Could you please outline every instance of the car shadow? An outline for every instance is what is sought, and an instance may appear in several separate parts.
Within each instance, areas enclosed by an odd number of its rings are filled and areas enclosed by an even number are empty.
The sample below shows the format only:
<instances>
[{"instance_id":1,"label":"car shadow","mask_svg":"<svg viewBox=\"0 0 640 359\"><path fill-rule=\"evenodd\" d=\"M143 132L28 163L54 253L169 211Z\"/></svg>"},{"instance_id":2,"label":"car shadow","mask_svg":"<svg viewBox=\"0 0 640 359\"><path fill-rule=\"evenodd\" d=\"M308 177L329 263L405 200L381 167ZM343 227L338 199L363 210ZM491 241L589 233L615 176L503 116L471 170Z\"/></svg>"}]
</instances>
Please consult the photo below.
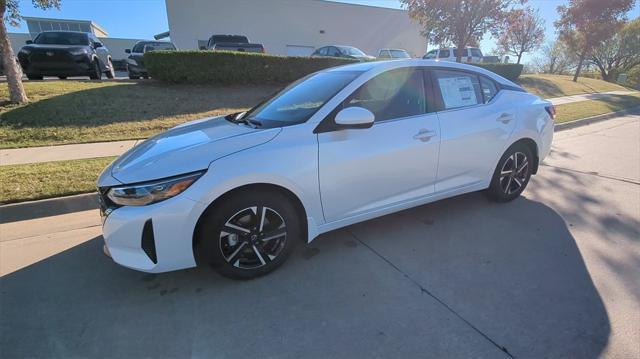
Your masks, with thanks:
<instances>
[{"instance_id":1,"label":"car shadow","mask_svg":"<svg viewBox=\"0 0 640 359\"><path fill-rule=\"evenodd\" d=\"M502 346L514 357L598 357L606 347L611 329L607 313L572 236L560 215L542 203L523 198L504 205L492 204L478 194L471 194L400 212L324 234L309 245L299 246L284 267L269 275L253 281L231 281L204 267L155 275L136 272L116 265L101 253L102 241L99 237L2 278L1 344L5 357L34 356L222 356L259 355L265 357L348 357L395 356L498 357L506 355L495 346Z\"/></svg>"}]
</instances>

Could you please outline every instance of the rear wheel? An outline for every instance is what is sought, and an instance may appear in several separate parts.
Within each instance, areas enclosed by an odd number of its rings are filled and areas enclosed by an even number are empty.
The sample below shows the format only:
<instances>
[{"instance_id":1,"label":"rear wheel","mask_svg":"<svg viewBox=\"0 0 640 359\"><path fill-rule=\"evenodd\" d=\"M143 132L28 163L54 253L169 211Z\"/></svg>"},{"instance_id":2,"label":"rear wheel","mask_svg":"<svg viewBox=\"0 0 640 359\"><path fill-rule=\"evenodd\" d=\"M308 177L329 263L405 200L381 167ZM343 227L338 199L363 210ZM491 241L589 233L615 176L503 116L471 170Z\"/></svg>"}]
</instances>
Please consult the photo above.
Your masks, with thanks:
<instances>
[{"instance_id":1,"label":"rear wheel","mask_svg":"<svg viewBox=\"0 0 640 359\"><path fill-rule=\"evenodd\" d=\"M89 74L89 78L92 80L100 80L102 76L102 72L100 68L100 66L98 60L95 60L94 59L91 73Z\"/></svg>"},{"instance_id":2,"label":"rear wheel","mask_svg":"<svg viewBox=\"0 0 640 359\"><path fill-rule=\"evenodd\" d=\"M530 148L523 144L513 144L504 154L500 160L492 178L490 186L487 190L488 196L495 201L500 202L505 202L510 201L518 197L525 189L532 175L533 163L533 157Z\"/></svg>"},{"instance_id":3,"label":"rear wheel","mask_svg":"<svg viewBox=\"0 0 640 359\"><path fill-rule=\"evenodd\" d=\"M108 62L108 67L109 67L105 73L108 79L113 79L115 76L115 71L111 59L109 59Z\"/></svg>"},{"instance_id":4,"label":"rear wheel","mask_svg":"<svg viewBox=\"0 0 640 359\"><path fill-rule=\"evenodd\" d=\"M199 253L222 275L237 279L249 279L269 273L281 265L290 254L295 244L301 237L301 223L296 209L285 196L276 192L264 192L253 191L241 193L225 200L204 215L197 236Z\"/></svg>"}]
</instances>

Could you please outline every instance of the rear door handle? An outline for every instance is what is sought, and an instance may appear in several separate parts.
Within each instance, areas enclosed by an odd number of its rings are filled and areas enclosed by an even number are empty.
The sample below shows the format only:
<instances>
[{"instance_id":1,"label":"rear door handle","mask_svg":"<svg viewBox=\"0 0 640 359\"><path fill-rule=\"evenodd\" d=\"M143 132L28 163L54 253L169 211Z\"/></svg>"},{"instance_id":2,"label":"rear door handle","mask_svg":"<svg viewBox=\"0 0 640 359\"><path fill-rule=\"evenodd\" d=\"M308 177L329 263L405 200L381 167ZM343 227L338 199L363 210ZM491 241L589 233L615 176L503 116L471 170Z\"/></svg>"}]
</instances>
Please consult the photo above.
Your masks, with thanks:
<instances>
[{"instance_id":1,"label":"rear door handle","mask_svg":"<svg viewBox=\"0 0 640 359\"><path fill-rule=\"evenodd\" d=\"M514 118L515 117L511 114L507 113L503 113L501 116L496 119L496 121L501 122L504 124L506 124L513 120Z\"/></svg>"},{"instance_id":2,"label":"rear door handle","mask_svg":"<svg viewBox=\"0 0 640 359\"><path fill-rule=\"evenodd\" d=\"M417 134L413 136L413 139L423 141L421 142L426 142L430 140L432 138L436 136L436 132L425 129L421 129Z\"/></svg>"}]
</instances>

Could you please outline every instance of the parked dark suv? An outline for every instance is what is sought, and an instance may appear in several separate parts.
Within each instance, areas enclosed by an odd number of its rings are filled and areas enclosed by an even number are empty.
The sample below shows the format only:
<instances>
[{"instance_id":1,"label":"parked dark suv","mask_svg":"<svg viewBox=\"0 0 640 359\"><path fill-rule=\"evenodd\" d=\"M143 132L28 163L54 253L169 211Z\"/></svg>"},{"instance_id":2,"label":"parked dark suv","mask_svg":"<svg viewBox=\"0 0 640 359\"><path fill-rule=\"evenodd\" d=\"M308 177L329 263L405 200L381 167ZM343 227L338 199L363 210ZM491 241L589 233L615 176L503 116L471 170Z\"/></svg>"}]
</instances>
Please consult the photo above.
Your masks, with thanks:
<instances>
[{"instance_id":1,"label":"parked dark suv","mask_svg":"<svg viewBox=\"0 0 640 359\"><path fill-rule=\"evenodd\" d=\"M28 40L26 45L18 52L18 59L26 76L31 80L40 80L45 76L56 76L62 79L72 76L88 76L92 79L100 79L104 72L108 78L114 78L114 69L108 49L91 33L64 31L41 32L33 41Z\"/></svg>"},{"instance_id":2,"label":"parked dark suv","mask_svg":"<svg viewBox=\"0 0 640 359\"><path fill-rule=\"evenodd\" d=\"M144 53L157 50L177 50L174 44L170 42L154 41L139 41L134 45L132 49L126 49L125 52L129 55L127 59L127 66L128 74L130 79L138 79L141 77L148 78L149 76L147 70L144 66Z\"/></svg>"}]
</instances>

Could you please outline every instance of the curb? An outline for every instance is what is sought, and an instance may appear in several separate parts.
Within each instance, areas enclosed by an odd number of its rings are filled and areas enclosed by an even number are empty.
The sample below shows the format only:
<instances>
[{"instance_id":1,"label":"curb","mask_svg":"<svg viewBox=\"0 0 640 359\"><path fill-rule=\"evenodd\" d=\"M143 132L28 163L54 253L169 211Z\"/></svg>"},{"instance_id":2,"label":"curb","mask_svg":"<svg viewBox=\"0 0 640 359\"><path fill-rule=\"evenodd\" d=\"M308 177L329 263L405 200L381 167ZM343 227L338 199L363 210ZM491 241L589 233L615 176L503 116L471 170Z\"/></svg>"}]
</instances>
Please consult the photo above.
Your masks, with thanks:
<instances>
[{"instance_id":1,"label":"curb","mask_svg":"<svg viewBox=\"0 0 640 359\"><path fill-rule=\"evenodd\" d=\"M573 128L587 125L613 118L626 115L635 114L640 114L640 106L603 114L585 118L562 123L555 125L555 131L561 131Z\"/></svg>"},{"instance_id":2,"label":"curb","mask_svg":"<svg viewBox=\"0 0 640 359\"><path fill-rule=\"evenodd\" d=\"M0 205L0 224L65 214L100 208L96 192L78 195L41 200L4 205ZM640 106L632 108L599 115L555 125L555 131L561 131L602 121L620 116L632 114L640 114Z\"/></svg>"},{"instance_id":3,"label":"curb","mask_svg":"<svg viewBox=\"0 0 640 359\"><path fill-rule=\"evenodd\" d=\"M100 208L96 192L71 196L46 199L42 200L33 201L10 204L0 206L0 224L53 216Z\"/></svg>"}]
</instances>

